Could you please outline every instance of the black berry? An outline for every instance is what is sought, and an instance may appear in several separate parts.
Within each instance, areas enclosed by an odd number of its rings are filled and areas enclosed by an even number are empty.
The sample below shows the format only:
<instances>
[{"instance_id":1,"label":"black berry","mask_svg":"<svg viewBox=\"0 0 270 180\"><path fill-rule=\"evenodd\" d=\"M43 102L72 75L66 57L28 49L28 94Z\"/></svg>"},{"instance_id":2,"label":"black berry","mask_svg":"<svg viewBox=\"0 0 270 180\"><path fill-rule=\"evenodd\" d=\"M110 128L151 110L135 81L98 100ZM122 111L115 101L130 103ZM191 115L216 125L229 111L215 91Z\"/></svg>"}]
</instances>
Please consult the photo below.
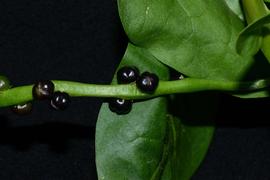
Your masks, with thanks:
<instances>
[{"instance_id":1,"label":"black berry","mask_svg":"<svg viewBox=\"0 0 270 180\"><path fill-rule=\"evenodd\" d=\"M69 105L71 101L70 102L70 97L67 93L58 91L54 93L51 99L51 105L54 109L58 110L62 110L66 109Z\"/></svg>"},{"instance_id":2,"label":"black berry","mask_svg":"<svg viewBox=\"0 0 270 180\"><path fill-rule=\"evenodd\" d=\"M125 66L121 68L120 68L117 73L117 80L118 84L128 84L136 81L139 75L139 71L136 67L132 66Z\"/></svg>"},{"instance_id":3,"label":"black berry","mask_svg":"<svg viewBox=\"0 0 270 180\"><path fill-rule=\"evenodd\" d=\"M120 115L129 113L131 111L132 107L132 102L131 100L117 99L110 99L109 104L109 109L113 112L114 112Z\"/></svg>"},{"instance_id":4,"label":"black berry","mask_svg":"<svg viewBox=\"0 0 270 180\"><path fill-rule=\"evenodd\" d=\"M8 79L4 76L0 76L0 90L5 90L10 88L10 83Z\"/></svg>"},{"instance_id":5,"label":"black berry","mask_svg":"<svg viewBox=\"0 0 270 180\"><path fill-rule=\"evenodd\" d=\"M39 100L50 99L52 96L54 92L54 86L53 82L48 80L43 80L45 81L40 81L36 83L33 87L32 92L34 98Z\"/></svg>"},{"instance_id":6,"label":"black berry","mask_svg":"<svg viewBox=\"0 0 270 180\"><path fill-rule=\"evenodd\" d=\"M153 93L156 89L158 85L159 81L159 79L157 75L153 73L145 72L140 75L142 76L139 76L136 82L137 87L143 92L149 93Z\"/></svg>"},{"instance_id":7,"label":"black berry","mask_svg":"<svg viewBox=\"0 0 270 180\"><path fill-rule=\"evenodd\" d=\"M19 115L24 115L29 114L32 110L32 104L33 103L29 102L28 103L16 105L11 108L11 110L15 113Z\"/></svg>"}]
</instances>

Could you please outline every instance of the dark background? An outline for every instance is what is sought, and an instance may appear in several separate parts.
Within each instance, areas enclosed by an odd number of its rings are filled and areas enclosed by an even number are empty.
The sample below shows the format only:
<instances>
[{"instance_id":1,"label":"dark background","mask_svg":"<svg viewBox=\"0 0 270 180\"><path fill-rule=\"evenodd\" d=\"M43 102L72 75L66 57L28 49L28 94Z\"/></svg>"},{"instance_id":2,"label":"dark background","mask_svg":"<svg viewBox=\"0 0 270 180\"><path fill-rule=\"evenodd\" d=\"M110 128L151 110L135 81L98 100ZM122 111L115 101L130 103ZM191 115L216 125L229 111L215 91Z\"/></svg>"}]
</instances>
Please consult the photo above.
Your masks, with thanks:
<instances>
[{"instance_id":1,"label":"dark background","mask_svg":"<svg viewBox=\"0 0 270 180\"><path fill-rule=\"evenodd\" d=\"M117 10L116 0L61 0L57 1L51 0L39 0L9 1L0 1L0 72L9 78L14 86L30 84L40 79L62 79L93 83L109 83L116 68L125 50L127 39L122 29ZM13 114L6 108L0 108L0 180L27 180L31 179L36 180L76 180L96 179L94 147L94 127L102 100L95 98L73 98L72 103L68 110L61 112L57 112L49 108L46 102L34 103L34 108L31 115L21 117ZM268 179L270 163L269 99L259 100L242 100L224 95L221 100L221 109L217 117L218 127L208 154L202 165L194 176L193 180L204 179L214 180L225 179L255 179Z\"/></svg>"}]
</instances>

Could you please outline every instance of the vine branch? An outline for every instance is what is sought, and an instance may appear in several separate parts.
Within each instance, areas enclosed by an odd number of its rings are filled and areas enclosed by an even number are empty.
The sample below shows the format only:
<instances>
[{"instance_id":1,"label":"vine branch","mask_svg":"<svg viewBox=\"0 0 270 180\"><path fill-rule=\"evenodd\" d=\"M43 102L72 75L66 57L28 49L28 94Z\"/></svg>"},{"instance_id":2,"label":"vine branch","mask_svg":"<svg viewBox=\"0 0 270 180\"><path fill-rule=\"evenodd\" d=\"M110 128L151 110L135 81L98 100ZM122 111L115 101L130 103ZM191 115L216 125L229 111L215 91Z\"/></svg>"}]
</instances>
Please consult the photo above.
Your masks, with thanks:
<instances>
[{"instance_id":1,"label":"vine branch","mask_svg":"<svg viewBox=\"0 0 270 180\"><path fill-rule=\"evenodd\" d=\"M55 87L55 91L61 91L69 93L73 97L112 97L126 99L147 99L159 96L171 94L182 93L190 93L204 91L218 91L236 93L245 93L262 90L270 86L270 79L264 79L253 81L246 82L228 81L221 81L201 79L189 78L185 78L184 80L164 81L160 81L157 89L153 94L149 94L143 93L136 87L135 83L124 85L105 85L91 84L68 81L53 80ZM16 87L6 90L0 91L0 107L4 107L24 103L33 100L32 93L32 89L33 85L27 85L25 86Z\"/></svg>"}]
</instances>

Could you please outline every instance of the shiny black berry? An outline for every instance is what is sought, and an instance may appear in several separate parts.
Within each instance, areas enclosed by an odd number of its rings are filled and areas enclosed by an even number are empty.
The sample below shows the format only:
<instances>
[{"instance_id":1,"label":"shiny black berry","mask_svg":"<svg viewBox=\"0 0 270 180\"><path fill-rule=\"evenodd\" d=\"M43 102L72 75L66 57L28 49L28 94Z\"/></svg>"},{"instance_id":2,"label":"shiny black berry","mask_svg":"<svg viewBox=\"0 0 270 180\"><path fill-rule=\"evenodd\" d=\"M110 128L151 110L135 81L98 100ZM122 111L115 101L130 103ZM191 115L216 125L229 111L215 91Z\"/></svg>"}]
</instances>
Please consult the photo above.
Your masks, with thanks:
<instances>
[{"instance_id":1,"label":"shiny black berry","mask_svg":"<svg viewBox=\"0 0 270 180\"><path fill-rule=\"evenodd\" d=\"M136 81L139 75L139 71L136 67L132 66L125 66L121 68L120 68L117 73L117 80L118 84L128 84Z\"/></svg>"},{"instance_id":2,"label":"shiny black berry","mask_svg":"<svg viewBox=\"0 0 270 180\"><path fill-rule=\"evenodd\" d=\"M0 91L3 90L9 89L10 87L10 83L8 79L4 76L0 76Z\"/></svg>"},{"instance_id":3,"label":"shiny black berry","mask_svg":"<svg viewBox=\"0 0 270 180\"><path fill-rule=\"evenodd\" d=\"M120 115L129 113L131 111L132 107L132 101L130 100L118 99L114 99L114 98L109 100L109 108L111 111L116 113Z\"/></svg>"},{"instance_id":4,"label":"shiny black berry","mask_svg":"<svg viewBox=\"0 0 270 180\"><path fill-rule=\"evenodd\" d=\"M69 105L71 101L70 102L70 97L67 93L58 91L54 93L51 99L51 105L54 109L58 110L62 110L66 109Z\"/></svg>"},{"instance_id":5,"label":"shiny black berry","mask_svg":"<svg viewBox=\"0 0 270 180\"><path fill-rule=\"evenodd\" d=\"M137 87L143 92L148 93L153 93L156 89L158 85L159 81L159 79L157 75L153 73L145 72L140 75L142 76L139 76L136 82Z\"/></svg>"},{"instance_id":6,"label":"shiny black berry","mask_svg":"<svg viewBox=\"0 0 270 180\"><path fill-rule=\"evenodd\" d=\"M54 85L52 81L46 80L42 80L44 81L40 81L36 83L33 87L32 92L34 98L39 100L50 99L52 96L54 92Z\"/></svg>"},{"instance_id":7,"label":"shiny black berry","mask_svg":"<svg viewBox=\"0 0 270 180\"><path fill-rule=\"evenodd\" d=\"M11 108L12 111L16 114L20 115L24 115L29 114L32 110L32 104L33 103L29 102L28 103L16 105Z\"/></svg>"}]
</instances>

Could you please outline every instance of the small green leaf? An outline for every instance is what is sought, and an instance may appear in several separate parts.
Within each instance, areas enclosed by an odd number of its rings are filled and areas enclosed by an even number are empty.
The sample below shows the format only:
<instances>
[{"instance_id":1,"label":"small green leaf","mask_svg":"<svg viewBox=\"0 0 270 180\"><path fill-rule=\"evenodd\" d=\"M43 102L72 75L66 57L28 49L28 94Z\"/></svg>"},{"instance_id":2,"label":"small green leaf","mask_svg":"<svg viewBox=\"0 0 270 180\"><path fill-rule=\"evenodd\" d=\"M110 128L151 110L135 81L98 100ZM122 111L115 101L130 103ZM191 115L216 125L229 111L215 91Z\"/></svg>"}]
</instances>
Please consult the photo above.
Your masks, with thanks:
<instances>
[{"instance_id":1,"label":"small green leaf","mask_svg":"<svg viewBox=\"0 0 270 180\"><path fill-rule=\"evenodd\" d=\"M258 98L263 98L270 97L270 91L268 90L265 90L261 91L254 92L248 93L236 94L232 94L237 97L245 99Z\"/></svg>"},{"instance_id":2,"label":"small green leaf","mask_svg":"<svg viewBox=\"0 0 270 180\"><path fill-rule=\"evenodd\" d=\"M255 55L260 49L262 44L262 31L259 29L256 30L248 33L246 32L244 32L240 34L238 39L237 42L236 48L238 53L242 55L247 54L251 55Z\"/></svg>"},{"instance_id":3,"label":"small green leaf","mask_svg":"<svg viewBox=\"0 0 270 180\"><path fill-rule=\"evenodd\" d=\"M237 40L236 47L238 53L244 55L244 54L255 55L259 50L261 48L263 36L264 36L263 31L263 29L265 25L270 23L270 14L269 14L265 16L248 25L247 27L243 29L239 36Z\"/></svg>"}]
</instances>

